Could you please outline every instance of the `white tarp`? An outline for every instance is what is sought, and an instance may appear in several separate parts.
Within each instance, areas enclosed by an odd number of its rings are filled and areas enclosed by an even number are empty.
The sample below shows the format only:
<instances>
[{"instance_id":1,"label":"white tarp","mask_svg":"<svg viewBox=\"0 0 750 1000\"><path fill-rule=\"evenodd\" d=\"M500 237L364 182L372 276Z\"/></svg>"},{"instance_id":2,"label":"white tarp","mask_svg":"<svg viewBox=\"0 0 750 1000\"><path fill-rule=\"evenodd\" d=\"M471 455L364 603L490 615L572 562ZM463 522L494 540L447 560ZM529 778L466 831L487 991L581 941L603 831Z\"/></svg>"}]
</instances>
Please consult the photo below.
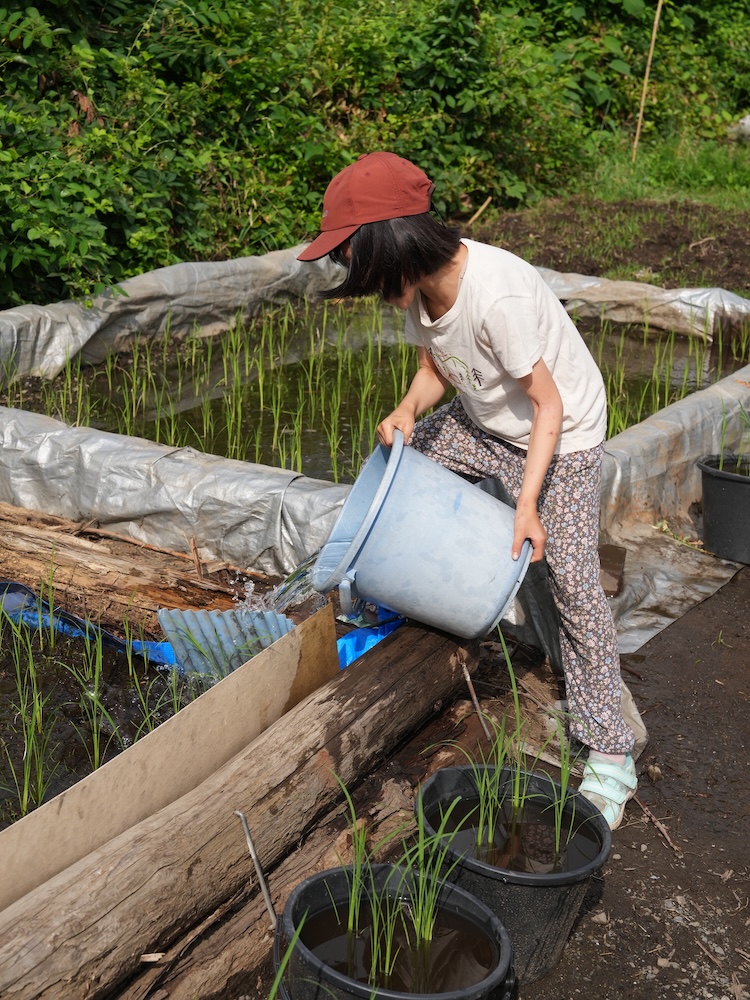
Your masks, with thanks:
<instances>
[{"instance_id":1,"label":"white tarp","mask_svg":"<svg viewBox=\"0 0 750 1000\"><path fill-rule=\"evenodd\" d=\"M719 327L726 329L750 322L750 300L721 288L690 288L664 289L647 283L612 280L572 273L560 273L539 266L539 271L569 312L578 316L639 325L701 337L710 342Z\"/></svg>"},{"instance_id":2,"label":"white tarp","mask_svg":"<svg viewBox=\"0 0 750 1000\"><path fill-rule=\"evenodd\" d=\"M701 474L695 462L702 457L722 452L750 452L750 425L744 415L750 415L750 364L730 376L667 407L611 439L607 444L602 475L602 530L605 537L628 549L623 590L611 603L619 627L621 652L635 651L655 633L715 591L738 570L738 566L697 550L693 543L700 543L699 521L691 508L702 498Z\"/></svg>"},{"instance_id":3,"label":"white tarp","mask_svg":"<svg viewBox=\"0 0 750 1000\"><path fill-rule=\"evenodd\" d=\"M219 560L273 574L287 573L324 543L348 488L312 479L284 470L206 455L190 448L173 448L141 439L66 425L45 415L0 407L0 501L18 506L41 511L78 521L97 520L100 525L147 543L188 553L194 537L202 561Z\"/></svg>"},{"instance_id":4,"label":"white tarp","mask_svg":"<svg viewBox=\"0 0 750 1000\"><path fill-rule=\"evenodd\" d=\"M79 351L84 362L100 362L111 352L127 349L134 335L157 338L169 331L171 336L183 337L194 331L208 336L230 328L240 314L255 316L264 305L309 297L340 280L341 270L328 259L306 264L295 259L302 246L254 257L244 257L221 262L181 263L131 278L87 304L68 301L47 306L27 305L0 312L0 375L54 377ZM662 289L648 284L609 280L574 274L564 274L540 267L539 271L571 313L639 324L711 338L719 322L725 325L750 321L750 301L722 289Z\"/></svg>"},{"instance_id":5,"label":"white tarp","mask_svg":"<svg viewBox=\"0 0 750 1000\"><path fill-rule=\"evenodd\" d=\"M218 262L183 263L149 272L124 281L117 288L92 299L89 304L68 301L46 306L26 305L0 312L0 371L53 378L78 351L86 362L99 363L111 352L127 349L134 335L157 338L168 332L175 337L184 337L194 331L207 336L229 329L240 315L253 316L266 305L314 296L317 291L334 285L341 272L330 260L304 264L295 259L302 246L257 257L246 257Z\"/></svg>"}]
</instances>

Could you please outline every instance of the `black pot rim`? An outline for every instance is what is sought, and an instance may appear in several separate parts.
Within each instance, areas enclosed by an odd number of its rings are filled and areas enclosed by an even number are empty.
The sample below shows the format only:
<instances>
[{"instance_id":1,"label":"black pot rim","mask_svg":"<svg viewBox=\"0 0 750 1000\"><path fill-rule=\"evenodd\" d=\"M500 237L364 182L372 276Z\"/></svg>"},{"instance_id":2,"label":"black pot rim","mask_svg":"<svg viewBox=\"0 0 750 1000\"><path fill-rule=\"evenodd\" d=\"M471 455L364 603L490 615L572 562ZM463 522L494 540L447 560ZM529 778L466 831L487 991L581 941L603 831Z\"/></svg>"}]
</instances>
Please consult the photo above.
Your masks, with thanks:
<instances>
[{"instance_id":1,"label":"black pot rim","mask_svg":"<svg viewBox=\"0 0 750 1000\"><path fill-rule=\"evenodd\" d=\"M720 463L731 466L737 464L740 459L740 455L735 453L725 453L722 455L718 454L705 456L697 461L697 465L701 472L715 478L719 478L740 483L750 483L750 456L742 456L742 465L748 468L748 474L738 473L719 468Z\"/></svg>"},{"instance_id":2,"label":"black pot rim","mask_svg":"<svg viewBox=\"0 0 750 1000\"><path fill-rule=\"evenodd\" d=\"M482 996L501 985L512 972L512 945L506 929L493 911L469 892L447 881L445 885L451 897L463 902L472 909L479 912L497 932L500 945L498 965L480 982L460 990L440 993L420 994L378 988L374 990L365 983L352 979L325 964L298 938L294 949L300 949L306 963L320 974L323 979L332 986L345 990L364 1000L438 1000L465 1000L472 995ZM339 866L312 875L297 885L290 894L277 925L274 948L280 947L281 936L291 941L296 929L294 911L302 894L317 883L340 875L347 870L347 866ZM385 864L373 864L373 871L389 869L397 871L396 866Z\"/></svg>"},{"instance_id":3,"label":"black pot rim","mask_svg":"<svg viewBox=\"0 0 750 1000\"><path fill-rule=\"evenodd\" d=\"M576 869L555 873L531 873L517 872L497 867L465 854L460 854L449 846L448 850L452 857L458 859L459 865L485 877L513 885L557 887L575 884L588 878L601 868L608 858L612 844L612 835L609 826L601 812L587 799L576 790L568 793L571 800L575 802L576 814L581 813L591 824L590 828L596 832L601 843L600 850L592 861ZM456 772L471 777L476 765L456 765L437 769L422 785L415 800L415 812L419 807L425 791L439 780L438 775ZM523 775L530 775L535 782L550 785L560 785L546 774L538 771L524 771ZM434 833L432 829L425 818L426 828Z\"/></svg>"}]
</instances>

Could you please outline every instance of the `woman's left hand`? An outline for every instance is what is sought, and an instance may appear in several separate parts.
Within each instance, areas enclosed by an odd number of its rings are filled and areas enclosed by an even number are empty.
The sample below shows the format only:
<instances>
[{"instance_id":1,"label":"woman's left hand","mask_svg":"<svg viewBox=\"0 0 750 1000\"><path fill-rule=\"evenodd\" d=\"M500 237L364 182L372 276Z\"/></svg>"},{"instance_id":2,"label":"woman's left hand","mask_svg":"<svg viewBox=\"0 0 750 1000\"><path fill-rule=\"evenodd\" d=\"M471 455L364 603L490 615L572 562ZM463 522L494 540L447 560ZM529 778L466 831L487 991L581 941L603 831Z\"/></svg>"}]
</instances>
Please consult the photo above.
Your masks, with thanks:
<instances>
[{"instance_id":1,"label":"woman's left hand","mask_svg":"<svg viewBox=\"0 0 750 1000\"><path fill-rule=\"evenodd\" d=\"M533 549L532 562L538 562L543 559L547 535L546 530L540 520L536 509L520 506L516 511L514 523L514 534L512 550L512 558L516 561L520 556L521 550L524 540L529 539Z\"/></svg>"}]
</instances>

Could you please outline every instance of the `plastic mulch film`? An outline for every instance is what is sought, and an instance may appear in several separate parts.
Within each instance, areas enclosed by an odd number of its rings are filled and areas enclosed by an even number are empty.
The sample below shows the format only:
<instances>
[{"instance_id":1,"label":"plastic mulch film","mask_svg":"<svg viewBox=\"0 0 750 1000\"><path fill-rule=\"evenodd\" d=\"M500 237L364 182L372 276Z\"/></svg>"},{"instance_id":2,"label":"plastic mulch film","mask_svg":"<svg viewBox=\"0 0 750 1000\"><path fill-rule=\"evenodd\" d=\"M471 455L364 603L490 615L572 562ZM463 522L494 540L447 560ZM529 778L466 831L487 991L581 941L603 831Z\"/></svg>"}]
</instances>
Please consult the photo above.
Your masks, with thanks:
<instances>
[{"instance_id":1,"label":"plastic mulch film","mask_svg":"<svg viewBox=\"0 0 750 1000\"><path fill-rule=\"evenodd\" d=\"M597 318L617 323L629 323L701 337L710 342L719 326L725 329L750 323L750 300L721 288L690 288L664 289L647 283L613 280L571 273L561 273L539 266L539 271L569 312L581 317Z\"/></svg>"},{"instance_id":2,"label":"plastic mulch film","mask_svg":"<svg viewBox=\"0 0 750 1000\"><path fill-rule=\"evenodd\" d=\"M219 262L183 263L138 275L86 303L67 301L46 306L26 305L0 312L0 370L7 374L53 378L79 351L84 362L99 363L109 354L127 349L135 335L156 339L165 335L181 338L193 332L207 337L231 328L239 315L254 316L265 306L313 296L318 291L335 285L342 271L328 259L304 264L295 259L302 246L257 257L244 257Z\"/></svg>"},{"instance_id":3,"label":"plastic mulch film","mask_svg":"<svg viewBox=\"0 0 750 1000\"><path fill-rule=\"evenodd\" d=\"M96 520L102 526L140 541L181 552L189 552L194 537L202 561L218 560L275 575L289 572L325 542L348 488L308 478L289 471L204 454L189 448L172 448L142 439L66 425L51 418L26 411L0 407L0 501L78 521Z\"/></svg>"}]
</instances>

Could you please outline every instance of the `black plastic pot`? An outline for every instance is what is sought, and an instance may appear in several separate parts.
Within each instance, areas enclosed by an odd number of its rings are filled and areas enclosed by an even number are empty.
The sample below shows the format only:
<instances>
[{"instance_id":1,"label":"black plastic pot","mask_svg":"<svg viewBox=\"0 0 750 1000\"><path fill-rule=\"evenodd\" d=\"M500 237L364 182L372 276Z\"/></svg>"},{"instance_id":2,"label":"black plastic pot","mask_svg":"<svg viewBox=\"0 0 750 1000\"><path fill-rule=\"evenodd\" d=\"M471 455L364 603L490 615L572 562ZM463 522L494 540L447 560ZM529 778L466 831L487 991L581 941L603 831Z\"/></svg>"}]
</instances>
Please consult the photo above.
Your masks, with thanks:
<instances>
[{"instance_id":1,"label":"black plastic pot","mask_svg":"<svg viewBox=\"0 0 750 1000\"><path fill-rule=\"evenodd\" d=\"M706 456L697 463L702 477L703 537L705 547L721 558L750 565L750 459L738 460L738 455Z\"/></svg>"},{"instance_id":2,"label":"black plastic pot","mask_svg":"<svg viewBox=\"0 0 750 1000\"><path fill-rule=\"evenodd\" d=\"M284 953L302 921L302 930L292 949L279 992L282 1000L413 1000L421 996L444 1000L509 1000L514 994L515 978L512 966L512 948L508 934L498 918L490 909L461 888L447 883L441 890L438 904L450 914L450 919L475 941L482 940L485 956L489 956L489 969L471 985L428 994L374 987L347 975L321 960L318 956L306 942L306 931L311 932L317 918L326 920L331 913L331 924L346 920L351 870L343 867L315 874L298 885L290 895L278 924L274 946L274 964L278 972ZM404 897L403 870L387 865L378 865L373 868L378 892L386 892L393 898Z\"/></svg>"},{"instance_id":3,"label":"black plastic pot","mask_svg":"<svg viewBox=\"0 0 750 1000\"><path fill-rule=\"evenodd\" d=\"M450 861L457 861L448 878L483 902L497 915L507 930L513 947L515 972L520 986L539 980L557 964L576 918L591 880L607 859L611 848L611 832L602 814L586 799L577 792L571 792L565 812L565 823L572 819L573 829L585 829L588 842L586 856L564 871L517 871L487 863L457 841L449 849ZM414 808L423 808L427 832L436 832L429 817L444 813L456 798L463 799L467 806L478 801L473 767L467 766L438 769L422 786ZM539 809L559 799L559 786L545 775L530 773L526 792ZM509 786L511 772L505 768L501 780L501 788Z\"/></svg>"}]
</instances>

